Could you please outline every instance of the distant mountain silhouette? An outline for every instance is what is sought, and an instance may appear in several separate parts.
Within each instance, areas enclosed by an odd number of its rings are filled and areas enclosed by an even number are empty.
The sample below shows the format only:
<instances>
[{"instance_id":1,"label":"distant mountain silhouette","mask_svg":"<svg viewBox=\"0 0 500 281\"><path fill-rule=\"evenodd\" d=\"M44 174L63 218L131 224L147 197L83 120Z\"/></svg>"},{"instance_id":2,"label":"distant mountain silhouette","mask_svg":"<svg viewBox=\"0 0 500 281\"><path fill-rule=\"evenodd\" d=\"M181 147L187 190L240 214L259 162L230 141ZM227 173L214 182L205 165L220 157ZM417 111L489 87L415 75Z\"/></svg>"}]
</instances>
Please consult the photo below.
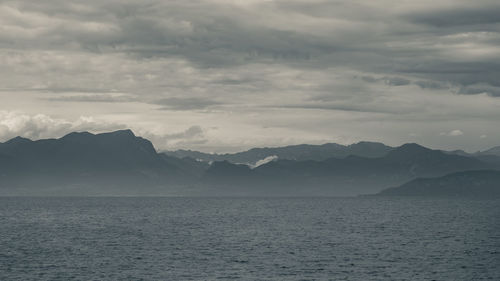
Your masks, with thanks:
<instances>
[{"instance_id":1,"label":"distant mountain silhouette","mask_svg":"<svg viewBox=\"0 0 500 281\"><path fill-rule=\"evenodd\" d=\"M237 165L226 162L222 165L216 162L207 170L203 178L205 182L215 186L231 186L235 188L262 188L258 192L274 194L354 195L368 193L391 186L398 185L418 177L429 177L440 176L459 171L486 169L492 166L474 158L447 154L437 150L432 150L416 144L406 144L392 150L383 157L373 158L360 157L352 155L342 159L332 158L321 161L304 161L282 160L274 161L260 166L254 169L238 167Z\"/></svg>"},{"instance_id":2,"label":"distant mountain silhouette","mask_svg":"<svg viewBox=\"0 0 500 281\"><path fill-rule=\"evenodd\" d=\"M463 150L454 150L452 151L442 151L445 153L450 154L463 156L472 157L475 155L473 154L468 153Z\"/></svg>"},{"instance_id":3,"label":"distant mountain silhouette","mask_svg":"<svg viewBox=\"0 0 500 281\"><path fill-rule=\"evenodd\" d=\"M87 132L71 133L59 139L49 139L34 141L23 138L15 138L0 145L0 185L8 194L9 189L26 190L27 193L36 193L44 188L69 187L59 192L71 194L69 186L84 186L88 188L102 188L91 193L106 194L111 190L118 192L133 189L134 193L141 194L141 189L145 186L159 186L167 184L193 182L192 169L184 169L186 162L175 158L168 161L165 156L158 154L150 141L136 136L129 129L110 133L92 134ZM77 191L86 194L85 190Z\"/></svg>"},{"instance_id":4,"label":"distant mountain silhouette","mask_svg":"<svg viewBox=\"0 0 500 281\"><path fill-rule=\"evenodd\" d=\"M218 161L228 161L237 164L246 164L255 165L258 161L270 156L276 156L281 159L301 161L310 160L321 161L333 157L338 158L342 158L353 155L370 158L381 157L387 154L392 148L381 143L371 142L360 142L358 143L345 146L340 144L330 143L319 145L309 145L305 144L271 148L253 148L247 151L230 154L211 154L188 150L166 151L165 154L171 156L181 158L187 157L195 159L199 159L207 162Z\"/></svg>"},{"instance_id":5,"label":"distant mountain silhouette","mask_svg":"<svg viewBox=\"0 0 500 281\"><path fill-rule=\"evenodd\" d=\"M0 195L149 195L214 196L218 195L279 196L302 196L325 195L338 196L376 193L390 186L397 186L420 177L438 177L455 172L498 168L493 155L488 155L487 162L474 157L428 149L417 144L407 144L394 148L377 143L363 142L347 146L337 144L292 146L279 148L256 148L242 153L204 156L229 158L221 161L208 162L199 160L198 154L189 153L178 157L157 152L150 141L136 136L130 129L100 134L92 134L87 132L71 133L61 138L32 141L25 138L17 137L0 144ZM240 163L260 163L256 165L235 164Z\"/></svg>"},{"instance_id":6,"label":"distant mountain silhouette","mask_svg":"<svg viewBox=\"0 0 500 281\"><path fill-rule=\"evenodd\" d=\"M491 155L500 156L500 146L496 146L496 147L491 148L487 150L479 152L476 154L485 155Z\"/></svg>"},{"instance_id":7,"label":"distant mountain silhouette","mask_svg":"<svg viewBox=\"0 0 500 281\"><path fill-rule=\"evenodd\" d=\"M486 170L472 171L459 172L435 178L421 178L415 179L398 187L390 188L382 191L377 195L386 196L427 196L466 197L479 197L500 198L500 171Z\"/></svg>"},{"instance_id":8,"label":"distant mountain silhouette","mask_svg":"<svg viewBox=\"0 0 500 281\"><path fill-rule=\"evenodd\" d=\"M500 146L498 146L484 151L480 151L473 153L468 153L462 150L446 151L442 151L448 154L461 155L461 156L472 157L482 161L490 164L496 168L496 169L500 169Z\"/></svg>"}]
</instances>

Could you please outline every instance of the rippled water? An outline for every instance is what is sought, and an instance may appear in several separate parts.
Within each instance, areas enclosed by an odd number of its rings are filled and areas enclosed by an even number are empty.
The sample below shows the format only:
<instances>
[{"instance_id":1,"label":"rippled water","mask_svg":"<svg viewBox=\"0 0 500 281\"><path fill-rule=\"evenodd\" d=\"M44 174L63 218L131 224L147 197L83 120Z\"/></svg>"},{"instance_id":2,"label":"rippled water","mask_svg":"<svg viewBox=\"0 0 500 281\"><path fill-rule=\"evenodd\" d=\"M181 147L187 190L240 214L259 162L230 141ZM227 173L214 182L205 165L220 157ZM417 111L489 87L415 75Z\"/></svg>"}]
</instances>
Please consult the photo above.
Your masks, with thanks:
<instances>
[{"instance_id":1,"label":"rippled water","mask_svg":"<svg viewBox=\"0 0 500 281\"><path fill-rule=\"evenodd\" d=\"M282 280L500 280L500 201L493 200L374 198L278 198L272 199L242 198L0 198L0 280L68 280L72 279L95 280L208 280L216 279Z\"/></svg>"}]
</instances>

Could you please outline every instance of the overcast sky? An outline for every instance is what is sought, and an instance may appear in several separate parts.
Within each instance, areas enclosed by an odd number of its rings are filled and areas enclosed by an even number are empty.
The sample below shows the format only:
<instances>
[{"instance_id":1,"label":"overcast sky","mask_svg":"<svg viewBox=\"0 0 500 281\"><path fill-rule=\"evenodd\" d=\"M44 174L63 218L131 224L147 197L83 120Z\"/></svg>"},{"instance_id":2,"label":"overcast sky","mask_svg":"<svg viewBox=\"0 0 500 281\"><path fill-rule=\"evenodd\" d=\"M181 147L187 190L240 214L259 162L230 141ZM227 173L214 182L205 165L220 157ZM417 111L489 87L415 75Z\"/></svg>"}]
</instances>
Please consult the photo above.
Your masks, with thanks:
<instances>
[{"instance_id":1,"label":"overcast sky","mask_svg":"<svg viewBox=\"0 0 500 281\"><path fill-rule=\"evenodd\" d=\"M98 132L130 128L137 134L151 139L159 150L185 148L214 152L232 152L258 146L279 146L291 144L336 142L346 144L364 140L379 141L392 145L415 142L434 148L474 151L500 145L500 1L436 0L299 1L229 0L170 1L88 0L0 1L0 142L19 135L35 139L61 136L74 130Z\"/></svg>"}]
</instances>

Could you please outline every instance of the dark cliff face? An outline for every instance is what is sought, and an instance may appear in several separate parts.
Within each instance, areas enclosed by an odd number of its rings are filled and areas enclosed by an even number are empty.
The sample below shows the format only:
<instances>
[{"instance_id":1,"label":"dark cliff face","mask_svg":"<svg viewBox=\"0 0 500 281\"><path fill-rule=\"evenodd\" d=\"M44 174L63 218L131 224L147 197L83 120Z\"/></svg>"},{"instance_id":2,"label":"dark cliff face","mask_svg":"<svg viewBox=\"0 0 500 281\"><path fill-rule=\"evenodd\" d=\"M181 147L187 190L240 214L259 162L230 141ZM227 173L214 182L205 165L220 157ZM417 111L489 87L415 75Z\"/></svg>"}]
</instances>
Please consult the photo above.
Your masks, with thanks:
<instances>
[{"instance_id":1,"label":"dark cliff face","mask_svg":"<svg viewBox=\"0 0 500 281\"><path fill-rule=\"evenodd\" d=\"M454 173L445 176L434 178L419 178L411 181L400 186L387 189L382 191L377 195L386 196L433 196L456 197L477 197L500 198L500 171L492 170L481 170L477 171L469 171Z\"/></svg>"}]
</instances>

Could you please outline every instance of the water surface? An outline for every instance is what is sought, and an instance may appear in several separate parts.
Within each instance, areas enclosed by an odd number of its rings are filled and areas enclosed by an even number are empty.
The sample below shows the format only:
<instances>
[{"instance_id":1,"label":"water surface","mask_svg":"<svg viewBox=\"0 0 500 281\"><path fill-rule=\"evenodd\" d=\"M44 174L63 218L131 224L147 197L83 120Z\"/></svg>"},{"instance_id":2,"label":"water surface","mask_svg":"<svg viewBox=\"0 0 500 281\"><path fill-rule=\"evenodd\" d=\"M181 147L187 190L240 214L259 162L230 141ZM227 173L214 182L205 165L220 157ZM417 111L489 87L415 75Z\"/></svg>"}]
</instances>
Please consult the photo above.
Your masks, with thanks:
<instances>
[{"instance_id":1,"label":"water surface","mask_svg":"<svg viewBox=\"0 0 500 281\"><path fill-rule=\"evenodd\" d=\"M500 280L500 200L381 198L102 198L0 198L0 280L214 280L218 279L269 280Z\"/></svg>"}]
</instances>

